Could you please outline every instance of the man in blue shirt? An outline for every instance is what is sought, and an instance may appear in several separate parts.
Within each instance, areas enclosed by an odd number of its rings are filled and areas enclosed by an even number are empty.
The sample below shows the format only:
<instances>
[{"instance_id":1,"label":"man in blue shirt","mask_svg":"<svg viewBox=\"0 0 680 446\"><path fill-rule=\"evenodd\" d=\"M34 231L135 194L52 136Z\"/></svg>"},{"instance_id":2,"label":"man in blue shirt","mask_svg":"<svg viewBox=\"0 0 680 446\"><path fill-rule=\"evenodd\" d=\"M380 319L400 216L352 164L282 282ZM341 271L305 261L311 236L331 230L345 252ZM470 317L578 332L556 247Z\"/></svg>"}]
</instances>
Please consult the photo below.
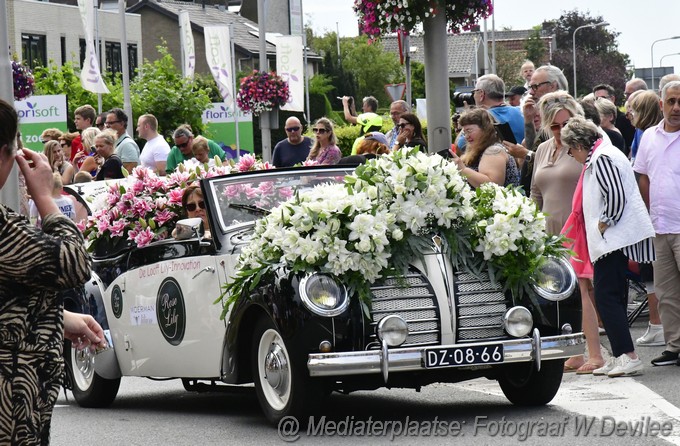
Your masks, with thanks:
<instances>
[{"instance_id":1,"label":"man in blue shirt","mask_svg":"<svg viewBox=\"0 0 680 446\"><path fill-rule=\"evenodd\" d=\"M313 142L309 137L303 136L303 127L299 119L295 116L291 116L286 120L285 127L287 138L278 142L274 148L272 162L277 167L290 167L303 162L307 159Z\"/></svg>"},{"instance_id":2,"label":"man in blue shirt","mask_svg":"<svg viewBox=\"0 0 680 446\"><path fill-rule=\"evenodd\" d=\"M473 91L473 96L475 100L475 104L479 107L487 109L494 117L499 124L508 123L515 137L516 143L521 143L524 138L524 119L522 114L518 107L506 105L504 101L505 97L505 85L503 80L495 74L488 74L479 78Z\"/></svg>"}]
</instances>

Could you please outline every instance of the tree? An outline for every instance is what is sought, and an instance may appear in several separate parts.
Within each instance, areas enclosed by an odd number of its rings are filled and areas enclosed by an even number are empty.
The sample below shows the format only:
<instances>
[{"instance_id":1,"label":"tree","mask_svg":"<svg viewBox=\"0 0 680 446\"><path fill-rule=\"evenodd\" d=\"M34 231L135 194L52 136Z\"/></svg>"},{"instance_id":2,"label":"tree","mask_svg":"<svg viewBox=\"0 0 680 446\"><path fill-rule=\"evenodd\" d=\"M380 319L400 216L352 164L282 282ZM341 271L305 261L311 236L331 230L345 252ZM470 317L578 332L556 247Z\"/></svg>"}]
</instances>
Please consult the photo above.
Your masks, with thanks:
<instances>
[{"instance_id":1,"label":"tree","mask_svg":"<svg viewBox=\"0 0 680 446\"><path fill-rule=\"evenodd\" d=\"M364 37L344 38L340 39L340 58L337 49L337 34L333 32L327 32L322 36L316 36L307 28L308 43L313 50L323 56L323 65L319 72L329 77L335 89L329 96L334 107L340 108L340 101L334 97L348 95L359 99L365 96L371 95L377 98L380 104L389 104L389 99L384 90L385 84L403 81L404 75L396 55L384 51L380 42L368 43Z\"/></svg>"},{"instance_id":2,"label":"tree","mask_svg":"<svg viewBox=\"0 0 680 446\"><path fill-rule=\"evenodd\" d=\"M345 39L341 42L341 51L343 68L353 75L357 84L357 94L359 98L371 95L377 98L380 104L388 104L390 100L384 89L384 85L404 80L404 75L397 57L394 53L384 51L381 42L367 43L365 37L360 36L355 38Z\"/></svg>"},{"instance_id":3,"label":"tree","mask_svg":"<svg viewBox=\"0 0 680 446\"><path fill-rule=\"evenodd\" d=\"M524 51L510 50L506 47L502 45L497 45L496 50L496 59L497 75L502 78L505 83L507 90L516 85L524 85L524 80L520 74L521 65L526 58L526 54Z\"/></svg>"},{"instance_id":4,"label":"tree","mask_svg":"<svg viewBox=\"0 0 680 446\"><path fill-rule=\"evenodd\" d=\"M62 65L57 65L51 59L46 67L37 67L34 72L35 84L35 95L57 95L64 94L67 98L68 115L73 117L75 109L88 103L96 108L98 101L97 94L87 91L82 87L79 75L79 69L74 66L72 62L67 62ZM123 101L122 85L118 82L119 78L107 83L110 93L102 95L102 102L104 111L121 105ZM75 125L72 120L68 120L67 124L70 132L76 131Z\"/></svg>"},{"instance_id":5,"label":"tree","mask_svg":"<svg viewBox=\"0 0 680 446\"><path fill-rule=\"evenodd\" d=\"M415 103L415 98L426 98L425 89L425 67L422 63L415 61L411 61L411 83L412 97Z\"/></svg>"},{"instance_id":6,"label":"tree","mask_svg":"<svg viewBox=\"0 0 680 446\"><path fill-rule=\"evenodd\" d=\"M541 34L542 26L534 26L525 44L526 55L527 59L531 60L536 64L541 64L541 61L543 61L545 56L545 44L541 38Z\"/></svg>"},{"instance_id":7,"label":"tree","mask_svg":"<svg viewBox=\"0 0 680 446\"><path fill-rule=\"evenodd\" d=\"M617 92L617 99L623 99L623 92L627 77L626 66L629 62L629 56L618 51L617 37L620 33L610 31L607 27L584 28L578 31L576 44L577 77L578 95L583 95L591 92L592 87L600 83L607 83L614 87ZM577 10L566 12L557 20L544 22L543 27L552 31L555 35L558 50L553 54L553 61L555 65L560 67L571 82L573 70L573 59L572 48L574 31L580 26L600 23L604 21L603 16L591 17L589 13L582 13Z\"/></svg>"},{"instance_id":8,"label":"tree","mask_svg":"<svg viewBox=\"0 0 680 446\"><path fill-rule=\"evenodd\" d=\"M153 62L146 61L139 70L138 75L130 85L132 108L135 116L146 113L152 113L158 120L160 129L165 137L169 137L178 126L184 123L190 124L195 134L200 134L203 130L202 114L211 104L210 95L208 89L201 88L197 82L183 76L166 47L158 46L157 49L161 57Z\"/></svg>"},{"instance_id":9,"label":"tree","mask_svg":"<svg viewBox=\"0 0 680 446\"><path fill-rule=\"evenodd\" d=\"M206 79L192 80L184 77L175 65L172 57L164 46L156 47L162 58L152 62L146 61L138 70L138 75L130 82L130 93L132 110L135 117L148 113L155 115L159 122L159 129L166 138L181 124L189 123L196 134L203 132L202 114L211 104L209 88L201 85L207 83ZM35 94L51 95L56 94L66 94L69 116L73 116L75 109L84 104L97 105L97 95L82 88L78 71L70 61L59 67L51 60L47 67L35 69ZM115 107L121 107L123 103L122 83L119 75L111 82L107 84L111 94L102 94L102 110L108 110ZM128 124L128 130L132 135L135 122ZM73 122L69 121L69 130L76 131Z\"/></svg>"}]
</instances>

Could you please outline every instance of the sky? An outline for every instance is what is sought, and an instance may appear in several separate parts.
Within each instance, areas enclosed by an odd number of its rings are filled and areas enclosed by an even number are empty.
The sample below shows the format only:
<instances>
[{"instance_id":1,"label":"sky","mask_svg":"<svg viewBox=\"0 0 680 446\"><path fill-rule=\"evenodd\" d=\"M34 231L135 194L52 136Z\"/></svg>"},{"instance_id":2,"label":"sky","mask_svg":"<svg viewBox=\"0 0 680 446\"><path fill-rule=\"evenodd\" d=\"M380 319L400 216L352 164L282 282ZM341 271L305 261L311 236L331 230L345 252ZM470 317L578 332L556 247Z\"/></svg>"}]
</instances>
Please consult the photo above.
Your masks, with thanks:
<instances>
[{"instance_id":1,"label":"sky","mask_svg":"<svg viewBox=\"0 0 680 446\"><path fill-rule=\"evenodd\" d=\"M620 33L618 37L619 51L628 54L632 65L638 68L651 67L651 46L654 41L680 35L680 29L677 25L680 17L680 0L566 0L558 1L516 0L495 0L495 26L497 30L505 28L518 29L528 29L540 24L545 20L559 19L563 12L577 9L582 12L589 12L592 17L602 16L609 23L608 30ZM303 0L303 11L305 22L310 24L316 33L327 31L335 31L337 25L341 37L358 35L357 19L352 8L354 0ZM659 68L662 57L668 55L663 60L663 66L675 66L675 73L680 73L680 39L657 42L654 46L654 66ZM487 21L487 30L491 30L491 16Z\"/></svg>"}]
</instances>

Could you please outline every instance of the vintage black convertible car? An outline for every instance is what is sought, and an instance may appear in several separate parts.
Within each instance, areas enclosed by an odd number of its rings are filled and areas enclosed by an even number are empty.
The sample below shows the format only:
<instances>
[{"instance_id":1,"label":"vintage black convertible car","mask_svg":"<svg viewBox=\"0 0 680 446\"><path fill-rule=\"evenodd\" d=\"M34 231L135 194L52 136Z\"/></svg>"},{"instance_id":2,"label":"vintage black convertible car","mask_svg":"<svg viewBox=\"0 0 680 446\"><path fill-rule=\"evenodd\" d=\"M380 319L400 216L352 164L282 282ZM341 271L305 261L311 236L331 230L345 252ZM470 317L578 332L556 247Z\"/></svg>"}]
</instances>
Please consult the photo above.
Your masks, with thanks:
<instances>
[{"instance_id":1,"label":"vintage black convertible car","mask_svg":"<svg viewBox=\"0 0 680 446\"><path fill-rule=\"evenodd\" d=\"M234 274L240 250L250 240L256 220L287 197L322 183L341 181L349 169L338 167L310 167L304 168L248 172L200 180L210 223L211 238L202 237L201 225L191 220L181 222L190 236L153 242L144 248L101 240L94 254L92 280L87 284L84 299L69 298L66 308L91 313L107 329L113 348L97 355L73 350L67 355L75 398L82 407L105 407L114 402L122 376L181 378L186 390L218 390L225 384L234 385L254 382L258 399L267 418L275 422L288 415L302 416L316 409L330 391L348 392L385 387L419 388L434 382L455 382L481 377L497 380L508 399L518 405L544 405L553 398L561 384L564 358L581 353L584 341L580 326L580 298L573 269L565 259L551 258L530 293L514 299L486 275L456 270L435 235L420 259L413 260L404 277L379 280L370 287L372 305L368 314L340 281L325 273L289 274L284 271L262 280L221 319L221 306L216 303L228 278ZM89 207L102 200L87 199L93 190L100 194L107 188L94 184L70 188ZM250 191L267 189L267 204Z\"/></svg>"}]
</instances>

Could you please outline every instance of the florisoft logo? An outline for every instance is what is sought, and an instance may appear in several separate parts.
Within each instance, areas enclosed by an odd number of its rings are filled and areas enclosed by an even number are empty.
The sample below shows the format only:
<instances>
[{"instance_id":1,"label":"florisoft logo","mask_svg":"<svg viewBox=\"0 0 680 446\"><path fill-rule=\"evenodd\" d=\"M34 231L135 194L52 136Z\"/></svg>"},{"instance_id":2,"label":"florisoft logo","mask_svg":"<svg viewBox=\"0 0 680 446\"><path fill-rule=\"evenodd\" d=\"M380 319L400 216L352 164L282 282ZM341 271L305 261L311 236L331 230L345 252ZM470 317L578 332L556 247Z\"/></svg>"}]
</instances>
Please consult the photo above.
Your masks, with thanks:
<instances>
[{"instance_id":1,"label":"florisoft logo","mask_svg":"<svg viewBox=\"0 0 680 446\"><path fill-rule=\"evenodd\" d=\"M25 118L39 118L56 117L60 114L58 108L54 105L44 108L40 108L37 102L33 102L26 101L25 103L27 108L22 108L17 111L20 119Z\"/></svg>"}]
</instances>

